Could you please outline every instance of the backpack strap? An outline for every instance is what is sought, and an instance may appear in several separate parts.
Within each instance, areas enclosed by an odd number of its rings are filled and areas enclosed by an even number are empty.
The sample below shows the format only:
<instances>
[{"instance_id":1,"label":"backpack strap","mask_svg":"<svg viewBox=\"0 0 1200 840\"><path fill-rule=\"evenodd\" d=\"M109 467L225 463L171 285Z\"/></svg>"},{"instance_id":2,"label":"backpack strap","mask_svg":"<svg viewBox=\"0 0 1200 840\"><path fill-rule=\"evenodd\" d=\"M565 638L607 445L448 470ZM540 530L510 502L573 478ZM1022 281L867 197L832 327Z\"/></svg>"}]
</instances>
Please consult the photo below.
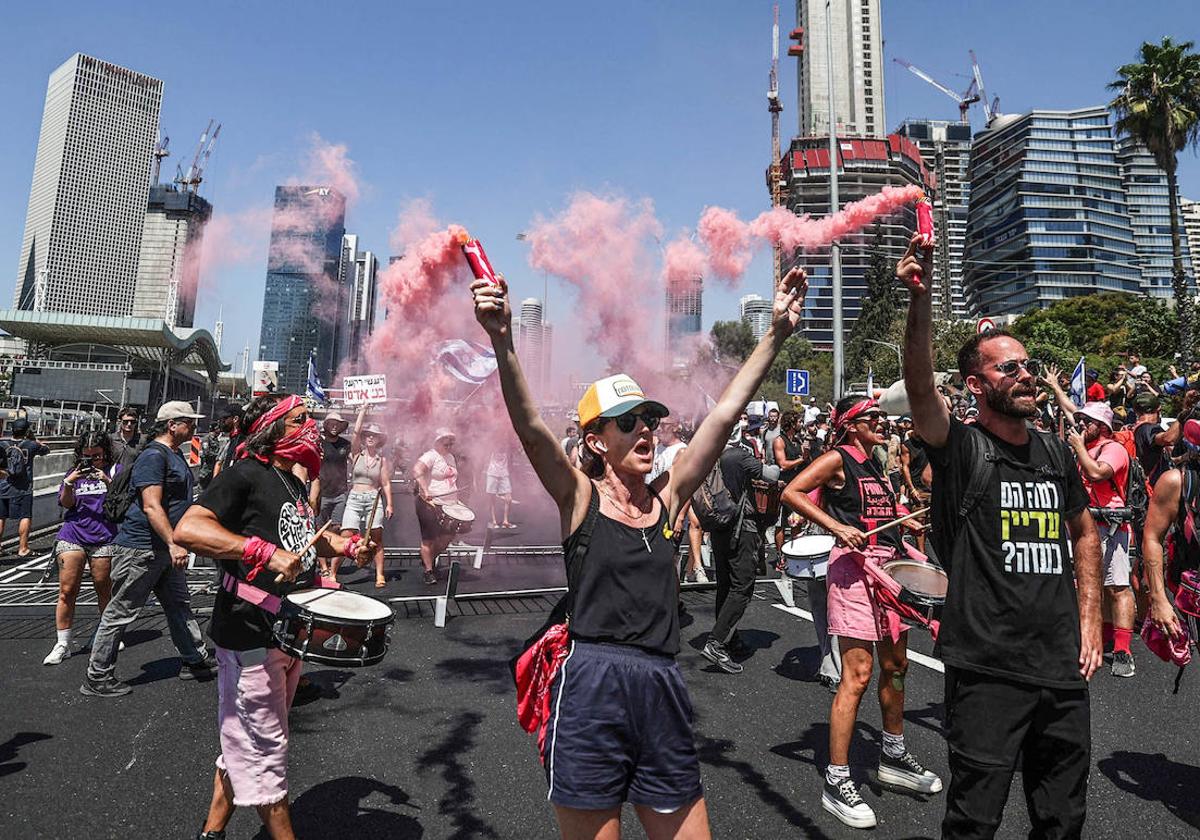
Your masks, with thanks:
<instances>
[{"instance_id":1,"label":"backpack strap","mask_svg":"<svg viewBox=\"0 0 1200 840\"><path fill-rule=\"evenodd\" d=\"M567 613L568 619L573 610L575 593L578 585L579 577L579 571L586 556L599 514L600 503L599 494L595 483L589 480L591 488L588 511L578 531L571 555L567 558L566 567L568 590Z\"/></svg>"},{"instance_id":2,"label":"backpack strap","mask_svg":"<svg viewBox=\"0 0 1200 840\"><path fill-rule=\"evenodd\" d=\"M971 429L968 434L968 456L965 460L971 465L969 480L960 502L958 513L959 519L965 519L977 506L990 488L993 481L997 456L995 444L987 434L976 429Z\"/></svg>"}]
</instances>

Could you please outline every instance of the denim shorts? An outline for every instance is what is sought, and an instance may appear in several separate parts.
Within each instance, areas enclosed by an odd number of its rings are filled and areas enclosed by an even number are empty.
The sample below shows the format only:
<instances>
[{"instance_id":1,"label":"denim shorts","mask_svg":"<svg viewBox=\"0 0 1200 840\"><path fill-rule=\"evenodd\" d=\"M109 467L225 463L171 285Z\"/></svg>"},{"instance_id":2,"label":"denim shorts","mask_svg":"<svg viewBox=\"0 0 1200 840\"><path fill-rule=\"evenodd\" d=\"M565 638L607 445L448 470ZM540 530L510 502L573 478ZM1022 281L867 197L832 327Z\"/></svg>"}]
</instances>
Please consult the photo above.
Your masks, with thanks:
<instances>
[{"instance_id":1,"label":"denim shorts","mask_svg":"<svg viewBox=\"0 0 1200 840\"><path fill-rule=\"evenodd\" d=\"M377 494L376 490L366 492L351 492L346 496L345 509L341 524L341 529L362 531L364 524L370 516ZM379 529L383 527L386 500L379 494L379 501L375 509L375 517L369 529Z\"/></svg>"},{"instance_id":2,"label":"denim shorts","mask_svg":"<svg viewBox=\"0 0 1200 840\"><path fill-rule=\"evenodd\" d=\"M111 559L114 553L115 544L93 545L86 546L63 540L57 540L54 547L54 555L57 561L61 562L59 559L62 554L68 552L82 552L88 560L97 559Z\"/></svg>"}]
</instances>

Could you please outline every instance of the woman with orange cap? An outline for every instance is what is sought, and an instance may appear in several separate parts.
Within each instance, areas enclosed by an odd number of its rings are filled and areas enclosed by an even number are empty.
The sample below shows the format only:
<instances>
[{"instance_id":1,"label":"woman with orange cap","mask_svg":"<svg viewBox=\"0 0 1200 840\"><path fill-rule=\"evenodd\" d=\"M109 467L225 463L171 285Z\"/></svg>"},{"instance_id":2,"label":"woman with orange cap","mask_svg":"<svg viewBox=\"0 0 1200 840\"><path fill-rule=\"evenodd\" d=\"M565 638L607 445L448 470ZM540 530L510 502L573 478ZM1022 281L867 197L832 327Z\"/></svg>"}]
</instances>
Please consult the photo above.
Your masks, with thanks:
<instances>
[{"instance_id":1,"label":"woman with orange cap","mask_svg":"<svg viewBox=\"0 0 1200 840\"><path fill-rule=\"evenodd\" d=\"M654 458L654 431L669 409L648 398L633 379L622 373L593 382L579 403L581 468L575 468L538 412L513 346L507 285L481 280L472 284L476 317L488 333L494 349L505 403L516 433L540 481L557 504L567 564L570 648L552 681L541 755L562 837L572 840L619 837L621 805L631 801L649 837L706 840L710 833L691 724L693 706L674 658L679 649L678 582L670 525L710 472L744 406L753 396L782 345L799 322L808 279L803 269L794 268L781 279L775 292L771 326L669 470L647 485Z\"/></svg>"}]
</instances>

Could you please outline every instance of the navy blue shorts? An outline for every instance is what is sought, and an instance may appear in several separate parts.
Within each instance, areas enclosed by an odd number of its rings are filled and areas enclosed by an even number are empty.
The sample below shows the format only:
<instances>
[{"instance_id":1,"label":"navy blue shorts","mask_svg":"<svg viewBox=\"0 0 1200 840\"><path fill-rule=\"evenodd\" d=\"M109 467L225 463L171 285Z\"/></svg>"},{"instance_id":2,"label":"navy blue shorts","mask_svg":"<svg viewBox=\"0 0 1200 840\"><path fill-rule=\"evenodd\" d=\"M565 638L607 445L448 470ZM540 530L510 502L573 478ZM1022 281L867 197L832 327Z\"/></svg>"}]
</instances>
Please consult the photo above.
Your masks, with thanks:
<instances>
[{"instance_id":1,"label":"navy blue shorts","mask_svg":"<svg viewBox=\"0 0 1200 840\"><path fill-rule=\"evenodd\" d=\"M32 519L33 494L29 493L9 498L0 498L0 520L11 520Z\"/></svg>"},{"instance_id":2,"label":"navy blue shorts","mask_svg":"<svg viewBox=\"0 0 1200 840\"><path fill-rule=\"evenodd\" d=\"M618 807L625 801L669 812L693 803L704 795L692 729L693 709L683 677L674 659L625 646L575 641L551 688L551 717L546 734L543 761L549 784L548 800L557 805L579 809L598 810Z\"/></svg>"}]
</instances>

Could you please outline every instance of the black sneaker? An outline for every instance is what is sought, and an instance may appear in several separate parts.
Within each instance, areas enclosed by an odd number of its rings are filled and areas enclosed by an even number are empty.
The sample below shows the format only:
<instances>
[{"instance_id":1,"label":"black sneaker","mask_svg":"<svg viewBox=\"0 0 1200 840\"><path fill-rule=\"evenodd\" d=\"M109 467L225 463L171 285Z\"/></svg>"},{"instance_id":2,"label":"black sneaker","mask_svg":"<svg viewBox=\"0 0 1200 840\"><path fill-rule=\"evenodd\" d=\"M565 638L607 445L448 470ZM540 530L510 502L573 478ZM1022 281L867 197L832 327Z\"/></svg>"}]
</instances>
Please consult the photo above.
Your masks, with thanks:
<instances>
[{"instance_id":1,"label":"black sneaker","mask_svg":"<svg viewBox=\"0 0 1200 840\"><path fill-rule=\"evenodd\" d=\"M196 840L225 840L226 837L225 830L219 831L211 831L207 832L201 831L197 836Z\"/></svg>"},{"instance_id":2,"label":"black sneaker","mask_svg":"<svg viewBox=\"0 0 1200 840\"><path fill-rule=\"evenodd\" d=\"M119 681L111 677L105 680L94 680L85 677L85 681L80 687L79 691L82 695L107 698L123 696L131 693L132 689L127 683Z\"/></svg>"},{"instance_id":3,"label":"black sneaker","mask_svg":"<svg viewBox=\"0 0 1200 840\"><path fill-rule=\"evenodd\" d=\"M924 794L932 794L940 792L943 788L942 780L936 775L921 765L907 750L902 756L894 759L881 751L878 773L880 783Z\"/></svg>"},{"instance_id":4,"label":"black sneaker","mask_svg":"<svg viewBox=\"0 0 1200 840\"><path fill-rule=\"evenodd\" d=\"M702 655L727 673L736 674L743 672L743 666L731 659L723 644L711 638L702 650Z\"/></svg>"},{"instance_id":5,"label":"black sneaker","mask_svg":"<svg viewBox=\"0 0 1200 840\"><path fill-rule=\"evenodd\" d=\"M836 785L830 784L826 779L822 799L822 805L824 809L835 816L845 825L856 828L874 828L877 824L876 815L869 805L863 800L853 780L848 778Z\"/></svg>"},{"instance_id":6,"label":"black sneaker","mask_svg":"<svg viewBox=\"0 0 1200 840\"><path fill-rule=\"evenodd\" d=\"M179 673L180 680L209 680L215 678L217 674L217 663L210 657L206 656L202 661L194 663L184 662Z\"/></svg>"},{"instance_id":7,"label":"black sneaker","mask_svg":"<svg viewBox=\"0 0 1200 840\"><path fill-rule=\"evenodd\" d=\"M423 581L425 585L436 585L438 581L437 575L435 570L426 570L423 574Z\"/></svg>"},{"instance_id":8,"label":"black sneaker","mask_svg":"<svg viewBox=\"0 0 1200 840\"><path fill-rule=\"evenodd\" d=\"M1111 668L1111 676L1128 678L1134 676L1136 671L1133 657L1130 652L1122 651L1114 652Z\"/></svg>"}]
</instances>

